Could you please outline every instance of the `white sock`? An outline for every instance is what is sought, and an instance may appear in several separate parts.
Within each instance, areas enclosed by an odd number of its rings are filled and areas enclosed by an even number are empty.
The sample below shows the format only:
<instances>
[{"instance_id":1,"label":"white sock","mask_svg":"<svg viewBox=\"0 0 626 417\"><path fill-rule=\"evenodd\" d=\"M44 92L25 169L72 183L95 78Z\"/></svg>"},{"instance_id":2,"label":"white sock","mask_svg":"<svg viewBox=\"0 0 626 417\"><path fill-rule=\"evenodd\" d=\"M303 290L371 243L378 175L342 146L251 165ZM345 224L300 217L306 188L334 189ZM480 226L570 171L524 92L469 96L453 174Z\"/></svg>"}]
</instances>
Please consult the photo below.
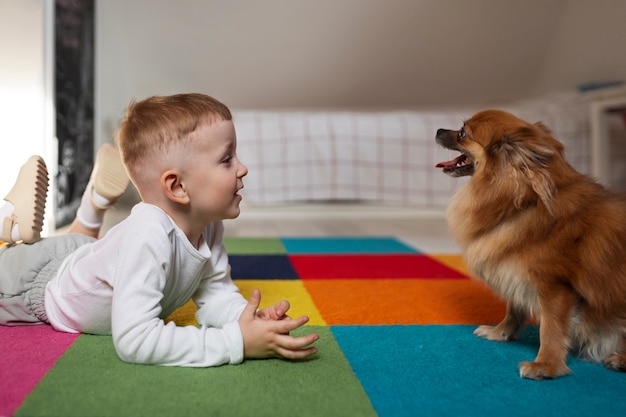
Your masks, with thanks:
<instances>
[{"instance_id":1,"label":"white sock","mask_svg":"<svg viewBox=\"0 0 626 417\"><path fill-rule=\"evenodd\" d=\"M111 201L100 195L92 188L92 197L93 199L99 206L108 208L111 204Z\"/></svg>"},{"instance_id":2,"label":"white sock","mask_svg":"<svg viewBox=\"0 0 626 417\"><path fill-rule=\"evenodd\" d=\"M9 217L14 213L15 207L11 202L5 200L4 204L0 208L0 218L3 222L5 217ZM17 241L21 240L21 237L18 224L15 224L11 231L11 238L13 241Z\"/></svg>"},{"instance_id":3,"label":"white sock","mask_svg":"<svg viewBox=\"0 0 626 417\"><path fill-rule=\"evenodd\" d=\"M7 217L14 213L15 207L11 202L4 200L4 204L0 207L0 219L5 219L3 218Z\"/></svg>"},{"instance_id":4,"label":"white sock","mask_svg":"<svg viewBox=\"0 0 626 417\"><path fill-rule=\"evenodd\" d=\"M91 183L89 183L81 199L81 203L77 211L77 215L76 216L79 222L84 226L88 228L93 229L101 227L103 223L106 210L102 210L94 207L91 200L92 198L99 206L108 207L111 203L109 200L99 195L93 188Z\"/></svg>"},{"instance_id":5,"label":"white sock","mask_svg":"<svg viewBox=\"0 0 626 417\"><path fill-rule=\"evenodd\" d=\"M16 224L12 227L11 234L11 239L15 242L19 241L22 239L21 236L19 229L19 225L17 224Z\"/></svg>"}]
</instances>

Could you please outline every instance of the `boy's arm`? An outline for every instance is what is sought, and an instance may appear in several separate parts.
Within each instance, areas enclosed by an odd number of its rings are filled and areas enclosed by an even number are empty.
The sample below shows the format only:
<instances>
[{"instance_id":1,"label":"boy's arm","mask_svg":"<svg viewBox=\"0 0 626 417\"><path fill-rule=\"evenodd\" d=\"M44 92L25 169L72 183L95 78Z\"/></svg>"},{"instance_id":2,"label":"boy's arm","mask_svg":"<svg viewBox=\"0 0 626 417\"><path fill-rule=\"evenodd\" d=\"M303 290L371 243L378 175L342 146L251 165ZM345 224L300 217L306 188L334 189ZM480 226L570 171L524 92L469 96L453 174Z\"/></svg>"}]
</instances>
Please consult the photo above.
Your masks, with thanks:
<instances>
[{"instance_id":1,"label":"boy's arm","mask_svg":"<svg viewBox=\"0 0 626 417\"><path fill-rule=\"evenodd\" d=\"M114 345L120 359L132 363L202 367L239 363L243 361L243 338L237 321L229 323L220 328L213 328L190 326L177 326L172 322L166 324L160 317L162 313L161 301L163 297L162 289L157 280L150 279L150 283L144 282L130 282L116 286L112 301L112 333ZM135 271L142 276L149 276L143 270ZM158 269L154 269L151 274L159 274Z\"/></svg>"},{"instance_id":2,"label":"boy's arm","mask_svg":"<svg viewBox=\"0 0 626 417\"><path fill-rule=\"evenodd\" d=\"M141 246L128 237L120 242L134 242L123 245L119 250L112 284L113 288L111 303L111 330L116 351L122 360L134 363L202 367L233 363L240 363L243 359L243 340L238 323L232 322L220 328L213 328L190 326L183 327L170 323L166 324L161 318L164 314L162 305L166 287L168 283L163 263L169 260L172 250L169 239L145 238ZM151 233L144 231L148 236L159 236L159 233Z\"/></svg>"},{"instance_id":3,"label":"boy's arm","mask_svg":"<svg viewBox=\"0 0 626 417\"><path fill-rule=\"evenodd\" d=\"M247 302L232 281L229 272L221 279L211 278L204 280L194 295L193 299L198 309L195 316L199 324L212 327L221 327L228 323L238 320Z\"/></svg>"},{"instance_id":4,"label":"boy's arm","mask_svg":"<svg viewBox=\"0 0 626 417\"><path fill-rule=\"evenodd\" d=\"M214 327L221 327L228 323L238 320L247 303L245 299L240 293L238 288L232 281L228 255L222 241L223 231L223 222L217 222L207 229L206 238L210 245L212 270L210 274L201 282L200 286L192 297L197 306L196 319L199 324Z\"/></svg>"}]
</instances>

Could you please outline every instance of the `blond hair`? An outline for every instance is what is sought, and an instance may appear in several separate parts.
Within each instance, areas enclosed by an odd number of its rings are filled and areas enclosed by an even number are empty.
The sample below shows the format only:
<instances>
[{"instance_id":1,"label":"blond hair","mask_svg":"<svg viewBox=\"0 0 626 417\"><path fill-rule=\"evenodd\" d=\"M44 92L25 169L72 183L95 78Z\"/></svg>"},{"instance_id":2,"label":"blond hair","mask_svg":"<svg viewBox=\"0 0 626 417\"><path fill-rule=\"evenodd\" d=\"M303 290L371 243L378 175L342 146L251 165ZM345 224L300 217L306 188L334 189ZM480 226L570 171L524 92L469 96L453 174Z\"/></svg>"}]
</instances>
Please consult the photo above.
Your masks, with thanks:
<instances>
[{"instance_id":1,"label":"blond hair","mask_svg":"<svg viewBox=\"0 0 626 417\"><path fill-rule=\"evenodd\" d=\"M133 182L138 178L140 170L147 166L150 158L158 152L167 152L169 148L175 145L185 144L192 137L192 133L202 124L211 124L216 121L227 120L232 120L231 112L226 105L207 95L198 93L189 93L166 96L155 96L139 101L132 101L129 105L118 130L116 139L121 157L130 177Z\"/></svg>"}]
</instances>

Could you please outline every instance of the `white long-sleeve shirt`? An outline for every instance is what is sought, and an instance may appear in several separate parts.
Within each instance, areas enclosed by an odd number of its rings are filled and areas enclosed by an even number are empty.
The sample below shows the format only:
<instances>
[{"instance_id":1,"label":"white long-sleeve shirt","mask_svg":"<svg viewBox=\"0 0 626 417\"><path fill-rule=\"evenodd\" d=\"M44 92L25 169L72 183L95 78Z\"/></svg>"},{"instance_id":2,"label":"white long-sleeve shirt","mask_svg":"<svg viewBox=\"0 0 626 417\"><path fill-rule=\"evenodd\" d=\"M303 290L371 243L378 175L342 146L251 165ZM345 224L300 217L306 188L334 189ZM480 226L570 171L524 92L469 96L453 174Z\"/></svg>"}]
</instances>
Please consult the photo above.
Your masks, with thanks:
<instances>
[{"instance_id":1,"label":"white long-sleeve shirt","mask_svg":"<svg viewBox=\"0 0 626 417\"><path fill-rule=\"evenodd\" d=\"M243 362L243 338L237 321L247 303L232 282L227 254L222 242L223 222L212 223L203 231L204 243L196 250L182 231L167 214L157 207L146 203L139 203L132 210L130 216L109 230L104 238L80 247L65 259L56 276L46 287L45 303L47 316L52 326L59 331L111 335L118 355L124 361L136 363L201 367ZM171 322L167 324L162 320L192 298L198 308L196 319L202 326L177 326Z\"/></svg>"}]
</instances>

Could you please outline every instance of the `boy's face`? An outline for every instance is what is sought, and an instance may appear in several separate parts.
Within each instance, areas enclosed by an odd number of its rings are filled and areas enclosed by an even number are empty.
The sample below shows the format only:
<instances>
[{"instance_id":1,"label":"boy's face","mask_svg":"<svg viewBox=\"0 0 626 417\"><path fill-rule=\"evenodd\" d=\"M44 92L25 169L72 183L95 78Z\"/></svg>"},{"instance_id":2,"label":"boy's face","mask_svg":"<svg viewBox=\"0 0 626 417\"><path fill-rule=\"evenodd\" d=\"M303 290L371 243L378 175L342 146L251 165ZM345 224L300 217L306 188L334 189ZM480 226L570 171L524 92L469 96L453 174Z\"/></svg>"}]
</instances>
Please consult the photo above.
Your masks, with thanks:
<instances>
[{"instance_id":1,"label":"boy's face","mask_svg":"<svg viewBox=\"0 0 626 417\"><path fill-rule=\"evenodd\" d=\"M200 220L208 222L218 220L236 218L240 213L239 205L242 198L238 193L243 187L243 178L248 172L247 167L240 162L236 155L236 134L232 121L214 121L211 125L205 124L199 127L194 134L196 138L190 146L191 154L185 168L184 184L191 200L190 209L190 214Z\"/></svg>"}]
</instances>

